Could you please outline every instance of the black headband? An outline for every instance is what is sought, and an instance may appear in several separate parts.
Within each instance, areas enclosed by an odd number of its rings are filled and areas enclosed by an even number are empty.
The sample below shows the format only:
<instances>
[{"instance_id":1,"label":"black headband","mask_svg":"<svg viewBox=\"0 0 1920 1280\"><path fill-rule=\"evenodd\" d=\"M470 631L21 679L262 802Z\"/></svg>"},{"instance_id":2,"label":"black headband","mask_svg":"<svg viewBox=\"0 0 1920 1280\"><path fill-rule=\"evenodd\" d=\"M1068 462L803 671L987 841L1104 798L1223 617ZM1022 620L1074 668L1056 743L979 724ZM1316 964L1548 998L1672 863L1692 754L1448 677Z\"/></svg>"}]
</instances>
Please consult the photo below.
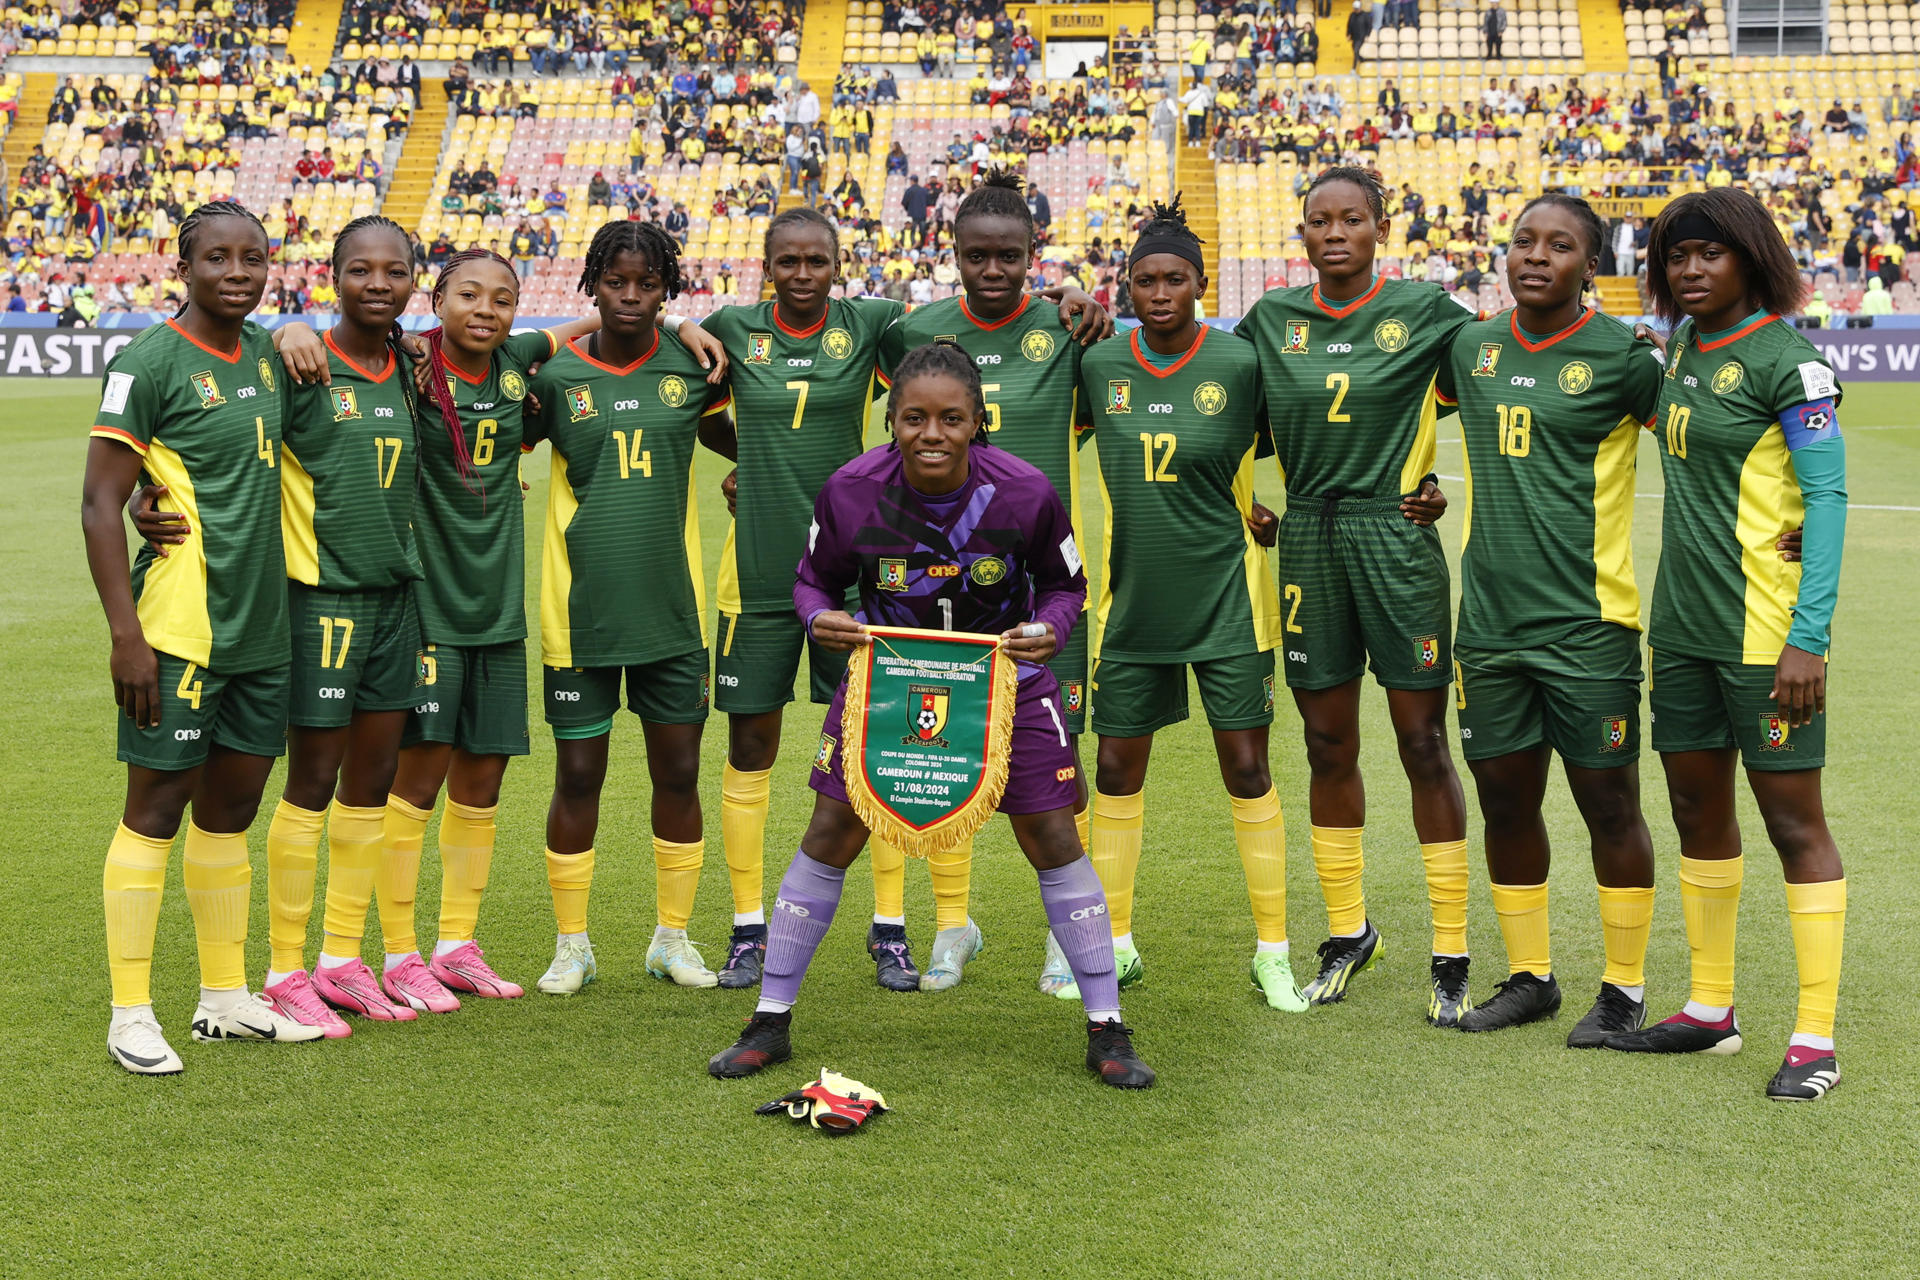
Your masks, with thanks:
<instances>
[{"instance_id":1,"label":"black headband","mask_svg":"<svg viewBox=\"0 0 1920 1280\"><path fill-rule=\"evenodd\" d=\"M1206 268L1198 244L1191 239L1167 235L1143 235L1136 243L1130 256L1129 266L1136 266L1143 258L1160 253L1174 254L1188 261L1203 275Z\"/></svg>"},{"instance_id":2,"label":"black headband","mask_svg":"<svg viewBox=\"0 0 1920 1280\"><path fill-rule=\"evenodd\" d=\"M1695 207L1689 209L1677 216L1668 232L1667 244L1672 245L1691 240L1710 241L1730 246L1734 243L1711 216Z\"/></svg>"}]
</instances>

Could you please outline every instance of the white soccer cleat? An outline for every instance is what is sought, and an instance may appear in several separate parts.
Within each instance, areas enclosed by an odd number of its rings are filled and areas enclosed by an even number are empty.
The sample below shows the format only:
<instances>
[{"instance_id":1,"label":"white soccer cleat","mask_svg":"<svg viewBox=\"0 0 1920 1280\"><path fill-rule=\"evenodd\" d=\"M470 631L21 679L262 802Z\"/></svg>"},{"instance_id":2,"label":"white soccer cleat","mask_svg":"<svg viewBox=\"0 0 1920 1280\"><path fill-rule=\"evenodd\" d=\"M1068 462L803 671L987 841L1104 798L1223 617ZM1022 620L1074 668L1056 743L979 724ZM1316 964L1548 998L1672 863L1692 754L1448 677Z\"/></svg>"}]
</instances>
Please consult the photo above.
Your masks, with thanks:
<instances>
[{"instance_id":1,"label":"white soccer cleat","mask_svg":"<svg viewBox=\"0 0 1920 1280\"><path fill-rule=\"evenodd\" d=\"M932 952L932 962L921 976L921 991L943 991L958 985L961 980L964 965L984 951L983 933L970 918L964 928L939 931L936 936Z\"/></svg>"},{"instance_id":2,"label":"white soccer cleat","mask_svg":"<svg viewBox=\"0 0 1920 1280\"><path fill-rule=\"evenodd\" d=\"M242 988L231 991L214 991L202 987L201 1000L194 1014L192 1032L195 1040L205 1042L236 1040L261 1040L295 1044L324 1037L324 1027L300 1022L281 1014L268 998Z\"/></svg>"},{"instance_id":3,"label":"white soccer cleat","mask_svg":"<svg viewBox=\"0 0 1920 1280\"><path fill-rule=\"evenodd\" d=\"M537 989L543 993L553 995L570 995L578 993L584 986L594 981L598 973L591 945L588 941L563 938L557 941L554 959L548 970L537 980Z\"/></svg>"},{"instance_id":4,"label":"white soccer cleat","mask_svg":"<svg viewBox=\"0 0 1920 1280\"><path fill-rule=\"evenodd\" d=\"M678 986L692 988L708 988L717 986L718 976L706 966L696 946L688 940L685 930L657 927L645 961L648 973L655 978L671 981Z\"/></svg>"},{"instance_id":5,"label":"white soccer cleat","mask_svg":"<svg viewBox=\"0 0 1920 1280\"><path fill-rule=\"evenodd\" d=\"M107 1044L110 1056L115 1063L131 1073L146 1075L168 1075L183 1071L183 1062L166 1040L150 1005L128 1007L113 1007Z\"/></svg>"}]
</instances>

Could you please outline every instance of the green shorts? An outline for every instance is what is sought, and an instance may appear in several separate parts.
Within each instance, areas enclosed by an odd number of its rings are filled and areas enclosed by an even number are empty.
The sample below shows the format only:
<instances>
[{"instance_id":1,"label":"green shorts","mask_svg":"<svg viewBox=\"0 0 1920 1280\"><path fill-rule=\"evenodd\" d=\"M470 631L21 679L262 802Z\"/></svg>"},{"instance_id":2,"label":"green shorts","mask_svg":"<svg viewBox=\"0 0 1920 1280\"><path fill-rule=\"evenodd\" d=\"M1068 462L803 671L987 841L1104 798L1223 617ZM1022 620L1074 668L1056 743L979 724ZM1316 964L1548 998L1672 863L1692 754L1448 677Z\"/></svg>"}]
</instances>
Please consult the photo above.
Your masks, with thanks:
<instances>
[{"instance_id":1,"label":"green shorts","mask_svg":"<svg viewBox=\"0 0 1920 1280\"><path fill-rule=\"evenodd\" d=\"M1436 531L1410 523L1399 511L1400 498L1326 499L1290 494L1278 530L1277 555L1282 592L1284 673L1289 688L1322 691L1356 679L1369 667L1382 687L1412 690L1439 688L1451 681L1451 599L1449 569Z\"/></svg>"},{"instance_id":2,"label":"green shorts","mask_svg":"<svg viewBox=\"0 0 1920 1280\"><path fill-rule=\"evenodd\" d=\"M419 624L411 586L342 592L289 583L289 603L292 626L292 696L289 723L302 727L333 728L347 726L356 710L395 711L413 709L421 645Z\"/></svg>"},{"instance_id":3,"label":"green shorts","mask_svg":"<svg viewBox=\"0 0 1920 1280\"><path fill-rule=\"evenodd\" d=\"M1066 732L1076 736L1085 732L1087 719L1088 666L1088 632L1092 619L1091 613L1083 613L1077 621L1066 646L1046 664L1056 677L1060 686Z\"/></svg>"},{"instance_id":4,"label":"green shorts","mask_svg":"<svg viewBox=\"0 0 1920 1280\"><path fill-rule=\"evenodd\" d=\"M810 701L823 705L831 702L846 667L847 655L831 653L810 642L801 619L792 611L780 613L719 614L718 653L715 662L715 708L732 715L758 715L780 709L794 699L794 685L803 646L808 654Z\"/></svg>"},{"instance_id":5,"label":"green shorts","mask_svg":"<svg viewBox=\"0 0 1920 1280\"><path fill-rule=\"evenodd\" d=\"M597 736L607 730L620 706L620 689L623 672L625 676L629 709L646 722L662 724L704 724L709 712L709 678L708 651L702 649L651 662L623 666L543 669L545 719L559 737Z\"/></svg>"},{"instance_id":6,"label":"green shorts","mask_svg":"<svg viewBox=\"0 0 1920 1280\"><path fill-rule=\"evenodd\" d=\"M171 654L157 653L161 724L152 728L137 728L131 718L117 709L119 761L162 771L181 771L203 765L213 745L256 756L277 757L285 752L291 669L285 665L224 677Z\"/></svg>"},{"instance_id":7,"label":"green shorts","mask_svg":"<svg viewBox=\"0 0 1920 1280\"><path fill-rule=\"evenodd\" d=\"M519 756L529 754L525 641L520 639L484 646L424 645L420 651L413 714L403 735L403 745L446 743L472 754Z\"/></svg>"},{"instance_id":8,"label":"green shorts","mask_svg":"<svg viewBox=\"0 0 1920 1280\"><path fill-rule=\"evenodd\" d=\"M1481 649L1462 643L1455 648L1456 706L1463 752L1469 761L1490 759L1548 744L1566 764L1587 769L1606 769L1634 763L1639 759L1642 674L1638 632L1612 623L1598 622L1552 644L1516 649Z\"/></svg>"},{"instance_id":9,"label":"green shorts","mask_svg":"<svg viewBox=\"0 0 1920 1280\"><path fill-rule=\"evenodd\" d=\"M1101 704L1092 717L1095 734L1121 738L1140 737L1189 718L1187 663L1147 664L1101 658L1093 667L1093 685ZM1273 718L1275 664L1272 650L1191 663L1209 725L1214 730L1238 730L1270 725Z\"/></svg>"},{"instance_id":10,"label":"green shorts","mask_svg":"<svg viewBox=\"0 0 1920 1280\"><path fill-rule=\"evenodd\" d=\"M1649 689L1653 750L1663 753L1738 747L1745 767L1751 771L1797 771L1824 767L1826 714L1820 711L1807 725L1791 727L1770 696L1776 669L1771 665L1725 662L1650 651L1651 679Z\"/></svg>"}]
</instances>

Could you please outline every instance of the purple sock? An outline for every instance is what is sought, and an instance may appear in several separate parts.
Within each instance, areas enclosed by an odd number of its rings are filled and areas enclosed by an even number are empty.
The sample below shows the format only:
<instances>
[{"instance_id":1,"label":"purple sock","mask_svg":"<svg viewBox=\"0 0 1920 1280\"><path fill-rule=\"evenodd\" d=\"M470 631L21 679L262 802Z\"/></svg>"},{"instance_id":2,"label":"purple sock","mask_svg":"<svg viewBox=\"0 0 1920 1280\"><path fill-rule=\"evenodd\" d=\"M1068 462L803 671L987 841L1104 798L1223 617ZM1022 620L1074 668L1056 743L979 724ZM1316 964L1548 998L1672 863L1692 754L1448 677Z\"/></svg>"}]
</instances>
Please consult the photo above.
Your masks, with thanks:
<instances>
[{"instance_id":1,"label":"purple sock","mask_svg":"<svg viewBox=\"0 0 1920 1280\"><path fill-rule=\"evenodd\" d=\"M1120 1007L1112 932L1103 889L1089 859L1085 856L1068 866L1038 871L1041 896L1056 941L1063 950L1088 1010L1116 1010Z\"/></svg>"},{"instance_id":2,"label":"purple sock","mask_svg":"<svg viewBox=\"0 0 1920 1280\"><path fill-rule=\"evenodd\" d=\"M831 924L844 888L845 869L829 867L798 850L780 885L769 924L761 999L789 1005L795 1003L800 983L816 949Z\"/></svg>"}]
</instances>

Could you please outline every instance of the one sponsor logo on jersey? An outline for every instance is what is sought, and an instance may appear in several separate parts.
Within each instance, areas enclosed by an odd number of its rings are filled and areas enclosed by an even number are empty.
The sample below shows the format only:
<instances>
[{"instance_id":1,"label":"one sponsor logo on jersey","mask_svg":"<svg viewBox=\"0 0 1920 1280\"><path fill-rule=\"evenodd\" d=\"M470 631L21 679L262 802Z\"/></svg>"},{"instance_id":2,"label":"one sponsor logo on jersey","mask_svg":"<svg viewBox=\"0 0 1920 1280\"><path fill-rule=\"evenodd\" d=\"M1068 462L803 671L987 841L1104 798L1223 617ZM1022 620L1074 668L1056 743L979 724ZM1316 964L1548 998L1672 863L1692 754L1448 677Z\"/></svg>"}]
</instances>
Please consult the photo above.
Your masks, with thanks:
<instances>
[{"instance_id":1,"label":"one sponsor logo on jersey","mask_svg":"<svg viewBox=\"0 0 1920 1280\"><path fill-rule=\"evenodd\" d=\"M909 686L907 708L912 735L902 739L902 745L930 745L944 748L950 745L940 734L947 721L951 690L949 686L913 684Z\"/></svg>"},{"instance_id":2,"label":"one sponsor logo on jersey","mask_svg":"<svg viewBox=\"0 0 1920 1280\"><path fill-rule=\"evenodd\" d=\"M1628 723L1625 716L1611 716L1602 718L1602 751L1612 751L1621 749L1626 745L1628 737Z\"/></svg>"},{"instance_id":3,"label":"one sponsor logo on jersey","mask_svg":"<svg viewBox=\"0 0 1920 1280\"><path fill-rule=\"evenodd\" d=\"M658 394L661 401L669 407L674 408L682 407L687 400L687 385L683 379L677 375L667 375L661 379L658 385Z\"/></svg>"},{"instance_id":4,"label":"one sponsor logo on jersey","mask_svg":"<svg viewBox=\"0 0 1920 1280\"><path fill-rule=\"evenodd\" d=\"M971 566L970 575L973 581L982 586L992 586L1005 578L1007 571L1006 563L998 557L988 556L975 561Z\"/></svg>"},{"instance_id":5,"label":"one sponsor logo on jersey","mask_svg":"<svg viewBox=\"0 0 1920 1280\"><path fill-rule=\"evenodd\" d=\"M879 589L890 591L905 591L907 587L907 564L905 558L882 558L878 560L876 585Z\"/></svg>"},{"instance_id":6,"label":"one sponsor logo on jersey","mask_svg":"<svg viewBox=\"0 0 1920 1280\"><path fill-rule=\"evenodd\" d=\"M1193 405L1202 415L1213 416L1219 414L1228 404L1228 394L1223 386L1217 382L1209 380L1196 387L1193 396Z\"/></svg>"},{"instance_id":7,"label":"one sponsor logo on jersey","mask_svg":"<svg viewBox=\"0 0 1920 1280\"><path fill-rule=\"evenodd\" d=\"M275 389L275 381L271 361L263 357L256 362L261 382L265 389L271 394Z\"/></svg>"},{"instance_id":8,"label":"one sponsor logo on jersey","mask_svg":"<svg viewBox=\"0 0 1920 1280\"><path fill-rule=\"evenodd\" d=\"M1740 386L1744 377L1744 368L1739 361L1727 361L1714 373L1710 385L1713 392L1718 395L1730 394Z\"/></svg>"},{"instance_id":9,"label":"one sponsor logo on jersey","mask_svg":"<svg viewBox=\"0 0 1920 1280\"><path fill-rule=\"evenodd\" d=\"M1027 333L1021 340L1020 347L1022 355L1031 362L1042 363L1051 358L1055 350L1056 344L1055 339L1051 333L1041 329L1036 329Z\"/></svg>"},{"instance_id":10,"label":"one sponsor logo on jersey","mask_svg":"<svg viewBox=\"0 0 1920 1280\"><path fill-rule=\"evenodd\" d=\"M1580 395L1592 386L1594 376L1592 368L1584 361L1575 360L1564 365L1559 372L1557 382L1560 389L1566 394L1571 396Z\"/></svg>"},{"instance_id":11,"label":"one sponsor logo on jersey","mask_svg":"<svg viewBox=\"0 0 1920 1280\"><path fill-rule=\"evenodd\" d=\"M206 409L225 404L227 400L222 396L212 371L205 371L191 375L191 380L199 397L201 409Z\"/></svg>"},{"instance_id":12,"label":"one sponsor logo on jersey","mask_svg":"<svg viewBox=\"0 0 1920 1280\"><path fill-rule=\"evenodd\" d=\"M822 733L818 749L812 766L824 773L831 773L833 753L837 742L833 736Z\"/></svg>"},{"instance_id":13,"label":"one sponsor logo on jersey","mask_svg":"<svg viewBox=\"0 0 1920 1280\"><path fill-rule=\"evenodd\" d=\"M1761 713L1759 717L1761 732L1759 749L1763 751L1791 751L1789 722L1785 717L1777 713Z\"/></svg>"},{"instance_id":14,"label":"one sponsor logo on jersey","mask_svg":"<svg viewBox=\"0 0 1920 1280\"><path fill-rule=\"evenodd\" d=\"M1437 635L1429 635L1416 638L1414 642L1415 660L1418 669L1429 670L1437 667L1439 659L1439 648Z\"/></svg>"},{"instance_id":15,"label":"one sponsor logo on jersey","mask_svg":"<svg viewBox=\"0 0 1920 1280\"><path fill-rule=\"evenodd\" d=\"M1404 349L1410 337L1410 332L1407 325L1396 318L1389 318L1379 323L1374 330L1373 337L1376 345L1380 350L1391 353Z\"/></svg>"},{"instance_id":16,"label":"one sponsor logo on jersey","mask_svg":"<svg viewBox=\"0 0 1920 1280\"><path fill-rule=\"evenodd\" d=\"M821 337L821 350L828 356L836 360L845 360L853 352L854 342L850 333L843 328L835 327L826 330Z\"/></svg>"},{"instance_id":17,"label":"one sponsor logo on jersey","mask_svg":"<svg viewBox=\"0 0 1920 1280\"><path fill-rule=\"evenodd\" d=\"M1484 377L1496 376L1502 345L1498 343L1482 343L1471 376Z\"/></svg>"},{"instance_id":18,"label":"one sponsor logo on jersey","mask_svg":"<svg viewBox=\"0 0 1920 1280\"><path fill-rule=\"evenodd\" d=\"M575 423L598 416L590 387L585 385L567 388L565 392L571 421Z\"/></svg>"},{"instance_id":19,"label":"one sponsor logo on jersey","mask_svg":"<svg viewBox=\"0 0 1920 1280\"><path fill-rule=\"evenodd\" d=\"M746 363L764 365L770 363L773 338L770 333L751 333L748 337Z\"/></svg>"},{"instance_id":20,"label":"one sponsor logo on jersey","mask_svg":"<svg viewBox=\"0 0 1920 1280\"><path fill-rule=\"evenodd\" d=\"M333 421L338 422L359 419L363 416L358 408L355 389L351 386L335 384L332 388L333 412Z\"/></svg>"},{"instance_id":21,"label":"one sponsor logo on jersey","mask_svg":"<svg viewBox=\"0 0 1920 1280\"><path fill-rule=\"evenodd\" d=\"M1130 379L1116 379L1108 382L1107 411L1109 415L1131 414L1131 394Z\"/></svg>"},{"instance_id":22,"label":"one sponsor logo on jersey","mask_svg":"<svg viewBox=\"0 0 1920 1280\"><path fill-rule=\"evenodd\" d=\"M516 401L522 400L526 393L526 384L522 375L514 370L505 370L500 377L500 385L502 392L508 399Z\"/></svg>"},{"instance_id":23,"label":"one sponsor logo on jersey","mask_svg":"<svg viewBox=\"0 0 1920 1280\"><path fill-rule=\"evenodd\" d=\"M1281 354L1308 354L1309 348L1310 322L1304 321L1288 322L1285 343L1281 350Z\"/></svg>"},{"instance_id":24,"label":"one sponsor logo on jersey","mask_svg":"<svg viewBox=\"0 0 1920 1280\"><path fill-rule=\"evenodd\" d=\"M927 576L935 578L950 578L959 577L961 567L957 564L947 564L936 564L927 566L925 570Z\"/></svg>"},{"instance_id":25,"label":"one sponsor logo on jersey","mask_svg":"<svg viewBox=\"0 0 1920 1280\"><path fill-rule=\"evenodd\" d=\"M1065 782L1073 780L1077 774L1077 768L1073 766L1066 766L1056 770L1055 776L1057 782Z\"/></svg>"},{"instance_id":26,"label":"one sponsor logo on jersey","mask_svg":"<svg viewBox=\"0 0 1920 1280\"><path fill-rule=\"evenodd\" d=\"M1075 680L1062 682L1063 701L1069 715L1079 715L1084 707L1084 690L1082 682Z\"/></svg>"}]
</instances>

